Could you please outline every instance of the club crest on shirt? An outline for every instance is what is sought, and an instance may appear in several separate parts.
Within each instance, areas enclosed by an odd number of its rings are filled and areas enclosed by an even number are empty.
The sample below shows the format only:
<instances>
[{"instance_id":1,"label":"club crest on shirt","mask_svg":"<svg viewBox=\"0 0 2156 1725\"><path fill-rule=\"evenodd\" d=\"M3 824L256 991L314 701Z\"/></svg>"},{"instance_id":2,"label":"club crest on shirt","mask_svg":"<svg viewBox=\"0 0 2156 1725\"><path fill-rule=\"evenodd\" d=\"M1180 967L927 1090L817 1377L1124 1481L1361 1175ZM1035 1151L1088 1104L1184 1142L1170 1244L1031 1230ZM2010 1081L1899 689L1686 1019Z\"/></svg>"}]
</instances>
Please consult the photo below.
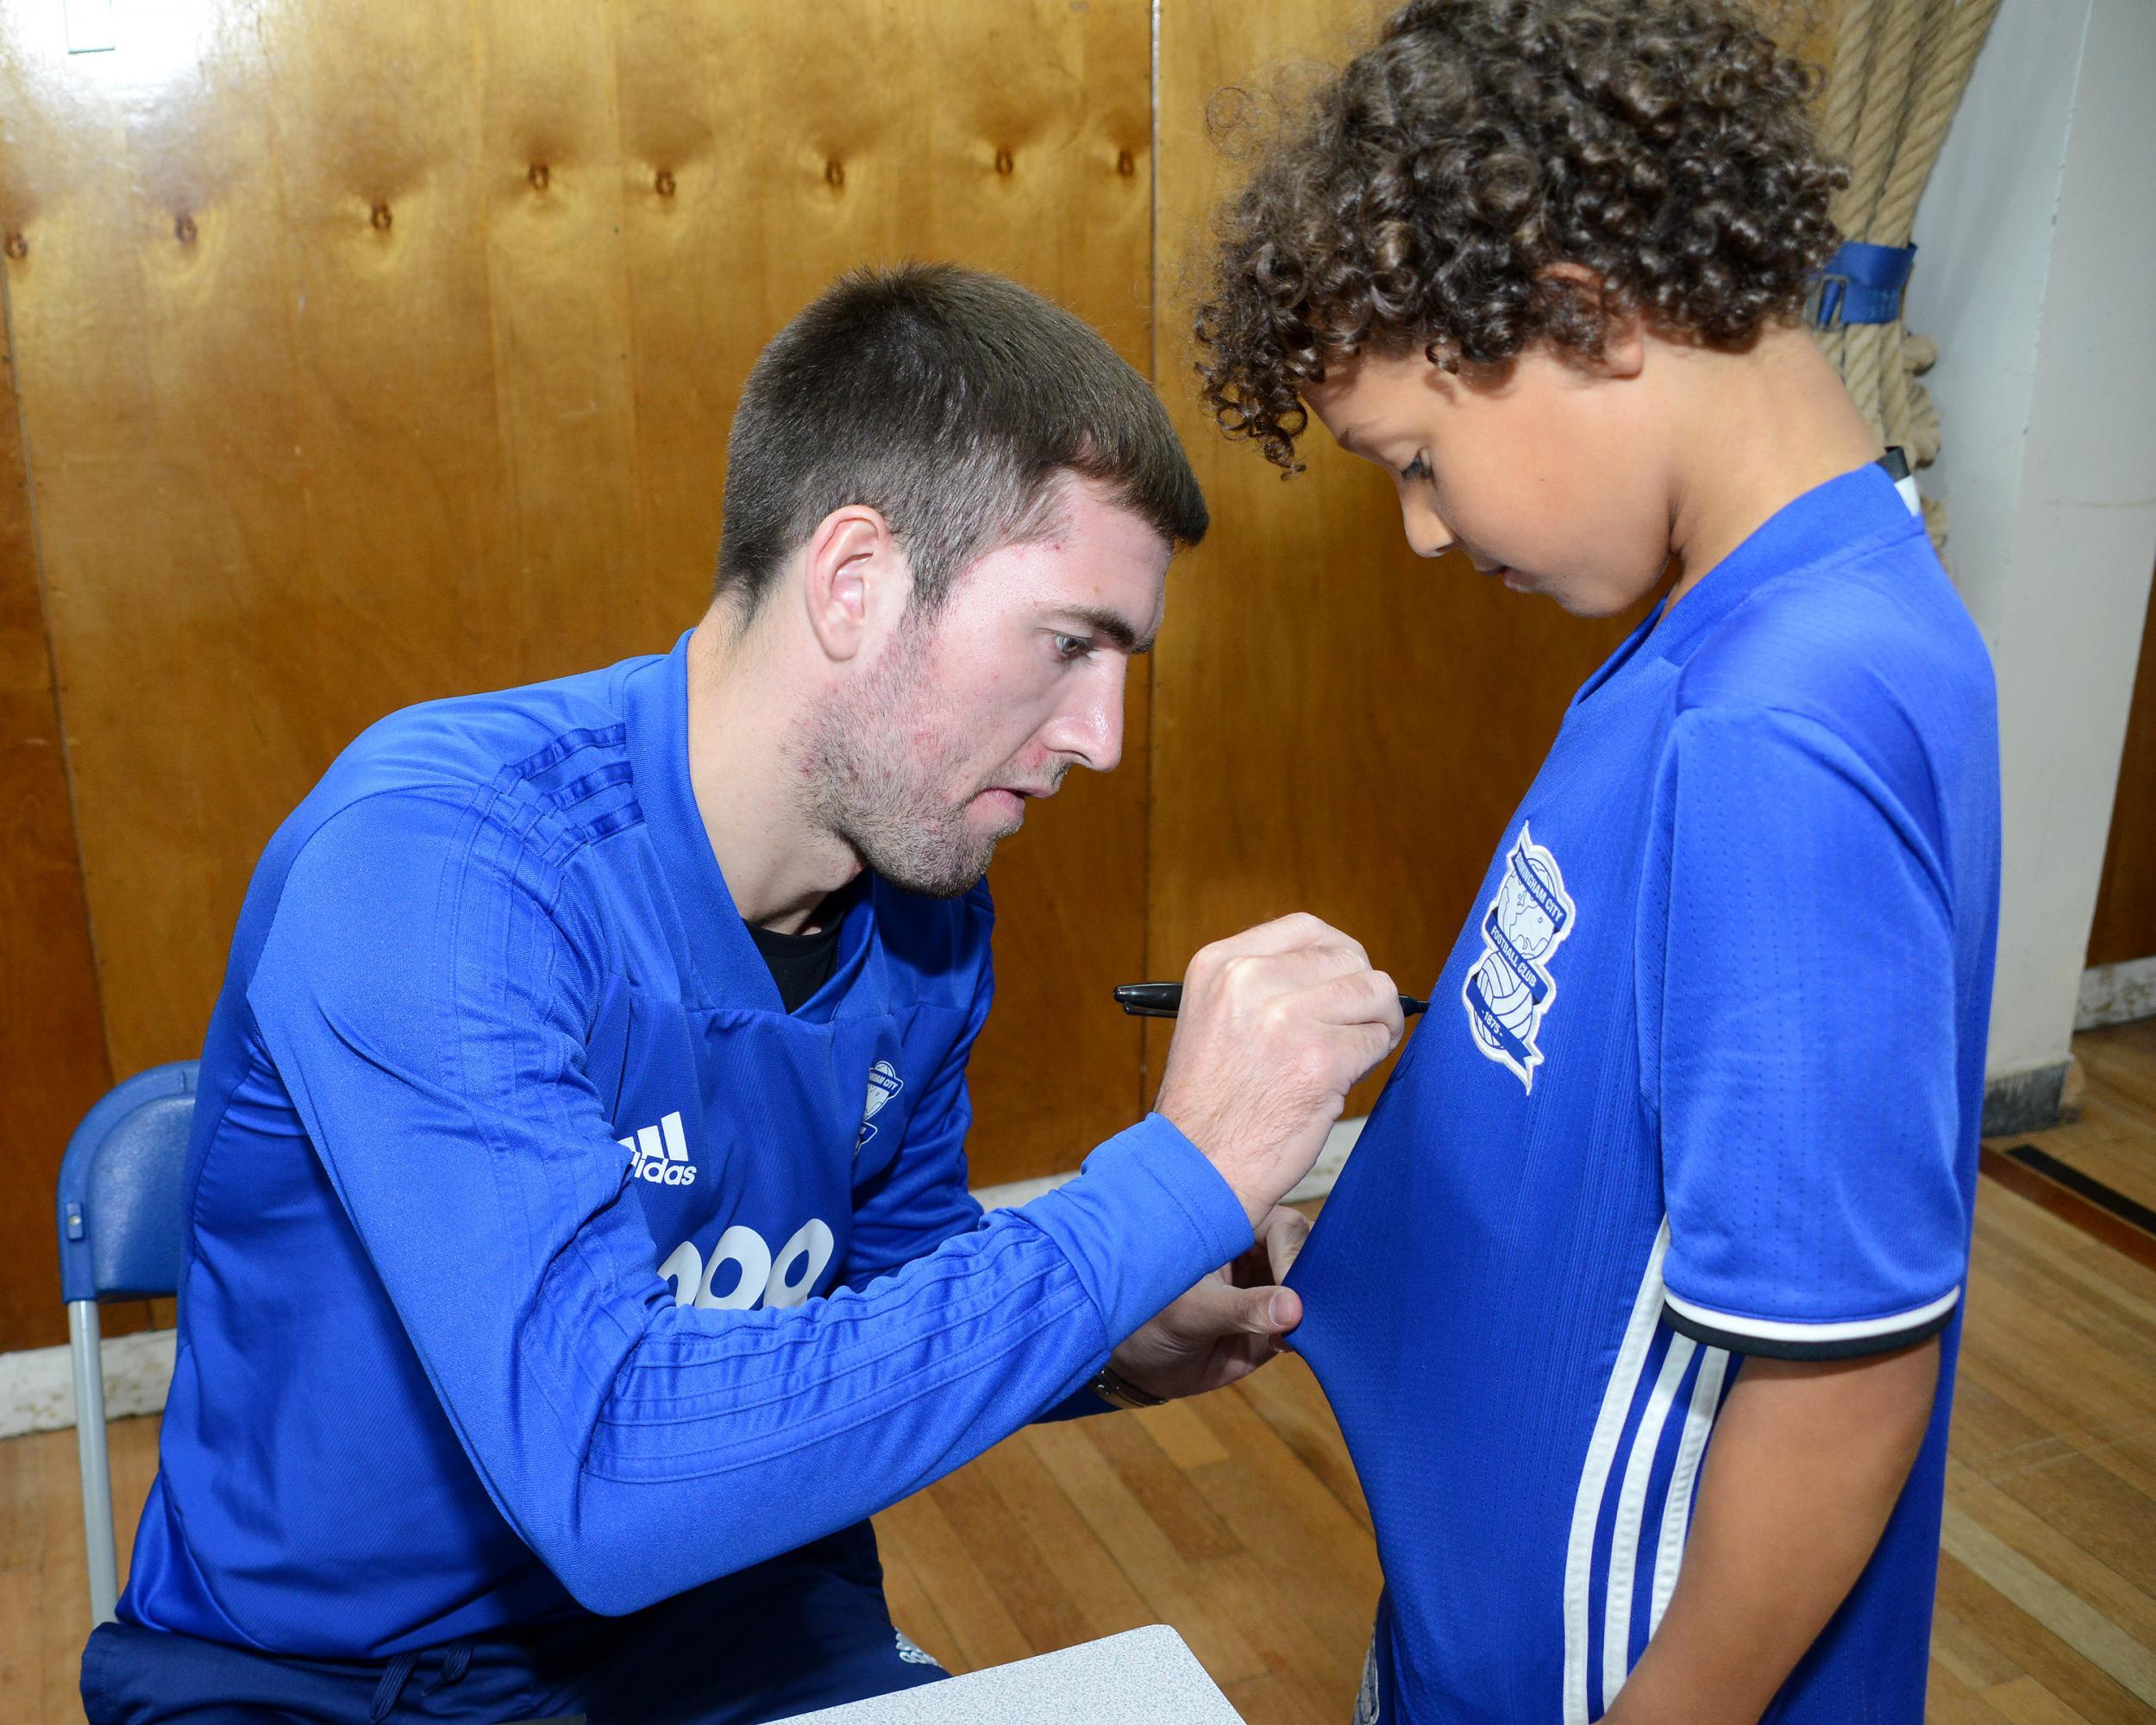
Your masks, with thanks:
<instances>
[{"instance_id":1,"label":"club crest on shirt","mask_svg":"<svg viewBox=\"0 0 2156 1725\"><path fill-rule=\"evenodd\" d=\"M873 1123L876 1115L895 1095L905 1087L892 1062L879 1059L868 1072L864 1114L855 1149L856 1157L876 1135L877 1128Z\"/></svg>"},{"instance_id":2,"label":"club crest on shirt","mask_svg":"<svg viewBox=\"0 0 2156 1725\"><path fill-rule=\"evenodd\" d=\"M1471 1037L1484 1057L1508 1068L1531 1093L1535 1070L1545 1059L1537 1040L1543 1021L1554 1003L1557 986L1550 969L1552 956L1571 931L1576 913L1555 856L1535 841L1524 823L1482 921L1483 952L1467 975L1461 994Z\"/></svg>"}]
</instances>

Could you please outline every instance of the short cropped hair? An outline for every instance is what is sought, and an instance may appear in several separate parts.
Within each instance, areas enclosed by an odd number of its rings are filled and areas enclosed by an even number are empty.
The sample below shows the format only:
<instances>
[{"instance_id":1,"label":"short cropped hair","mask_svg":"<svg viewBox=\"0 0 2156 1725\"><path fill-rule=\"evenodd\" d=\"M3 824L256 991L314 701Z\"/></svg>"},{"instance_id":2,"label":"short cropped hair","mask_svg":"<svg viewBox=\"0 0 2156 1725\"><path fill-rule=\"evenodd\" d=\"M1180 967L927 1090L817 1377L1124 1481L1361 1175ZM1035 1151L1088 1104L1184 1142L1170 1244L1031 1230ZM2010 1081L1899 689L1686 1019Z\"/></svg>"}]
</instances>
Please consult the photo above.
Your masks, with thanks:
<instances>
[{"instance_id":1,"label":"short cropped hair","mask_svg":"<svg viewBox=\"0 0 2156 1725\"><path fill-rule=\"evenodd\" d=\"M1581 357L1598 356L1610 318L1637 316L1660 333L1728 350L1800 314L1812 276L1838 243L1827 205L1846 174L1820 151L1807 112L1820 72L1783 53L1736 0L1413 0L1345 69L1290 105L1289 116L1255 146L1249 184L1220 209L1209 286L1196 320L1202 393L1225 431L1256 440L1271 460L1294 472L1294 441L1308 424L1300 394L1361 351L1394 357L1420 350L1443 367L1501 365L1539 340ZM1576 266L1600 281L1597 292L1551 266Z\"/></svg>"},{"instance_id":2,"label":"short cropped hair","mask_svg":"<svg viewBox=\"0 0 2156 1725\"><path fill-rule=\"evenodd\" d=\"M1197 544L1209 525L1206 504L1182 446L1151 386L1082 320L1008 279L950 265L915 265L850 272L799 313L766 347L748 378L733 421L724 493L724 517L715 596L734 599L743 618L753 615L784 562L830 511L851 504L877 509L909 557L913 581L912 608L932 615L960 573L987 553L1053 530L1069 474L1098 483L1115 504L1148 523L1172 549Z\"/></svg>"}]
</instances>

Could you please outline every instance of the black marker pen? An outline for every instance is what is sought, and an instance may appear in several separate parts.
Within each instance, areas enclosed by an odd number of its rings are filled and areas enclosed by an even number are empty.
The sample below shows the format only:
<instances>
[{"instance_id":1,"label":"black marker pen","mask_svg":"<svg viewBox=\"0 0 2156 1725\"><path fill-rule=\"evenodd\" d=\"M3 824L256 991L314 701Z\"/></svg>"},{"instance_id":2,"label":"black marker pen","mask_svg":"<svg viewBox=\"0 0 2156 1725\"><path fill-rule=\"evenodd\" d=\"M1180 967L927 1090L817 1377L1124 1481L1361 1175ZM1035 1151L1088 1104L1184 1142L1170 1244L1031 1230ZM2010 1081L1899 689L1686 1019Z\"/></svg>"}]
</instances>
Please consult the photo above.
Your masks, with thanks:
<instances>
[{"instance_id":1,"label":"black marker pen","mask_svg":"<svg viewBox=\"0 0 2156 1725\"><path fill-rule=\"evenodd\" d=\"M1115 1000L1127 1015L1171 1019L1177 1016L1183 987L1180 982L1141 982L1118 986L1114 991ZM1429 1001L1404 994L1398 997L1404 1015L1412 1016L1426 1012Z\"/></svg>"}]
</instances>

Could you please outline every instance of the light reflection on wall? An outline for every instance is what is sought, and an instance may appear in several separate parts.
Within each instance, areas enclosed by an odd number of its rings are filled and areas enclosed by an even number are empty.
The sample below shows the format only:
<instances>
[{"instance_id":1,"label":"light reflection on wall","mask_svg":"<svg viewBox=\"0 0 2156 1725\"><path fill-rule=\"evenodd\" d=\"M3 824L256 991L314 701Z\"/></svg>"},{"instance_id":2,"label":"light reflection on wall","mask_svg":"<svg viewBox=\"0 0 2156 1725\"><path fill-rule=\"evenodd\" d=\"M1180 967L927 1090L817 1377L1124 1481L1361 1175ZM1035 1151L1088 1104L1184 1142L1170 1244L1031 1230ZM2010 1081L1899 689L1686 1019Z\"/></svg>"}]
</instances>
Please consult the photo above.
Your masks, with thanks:
<instances>
[{"instance_id":1,"label":"light reflection on wall","mask_svg":"<svg viewBox=\"0 0 2156 1725\"><path fill-rule=\"evenodd\" d=\"M254 8L206 0L68 0L48 9L51 51L66 57L67 75L132 97L149 94L198 75L204 49L225 28L247 28ZM37 34L34 13L23 34L34 40Z\"/></svg>"}]
</instances>

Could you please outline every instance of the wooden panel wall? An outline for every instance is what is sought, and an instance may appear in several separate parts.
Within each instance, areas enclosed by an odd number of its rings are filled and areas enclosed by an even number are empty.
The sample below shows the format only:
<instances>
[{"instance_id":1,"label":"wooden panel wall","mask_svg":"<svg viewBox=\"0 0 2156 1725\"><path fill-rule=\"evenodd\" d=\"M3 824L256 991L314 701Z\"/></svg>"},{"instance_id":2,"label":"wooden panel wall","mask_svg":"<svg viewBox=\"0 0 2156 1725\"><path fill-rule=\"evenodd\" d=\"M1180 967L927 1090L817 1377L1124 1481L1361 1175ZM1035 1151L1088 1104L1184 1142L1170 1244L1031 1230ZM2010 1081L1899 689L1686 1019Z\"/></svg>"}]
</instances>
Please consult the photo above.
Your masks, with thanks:
<instances>
[{"instance_id":1,"label":"wooden panel wall","mask_svg":"<svg viewBox=\"0 0 2156 1725\"><path fill-rule=\"evenodd\" d=\"M1307 908L1355 935L1407 993L1423 994L1451 950L1497 840L1554 737L1570 693L1645 613L1586 622L1487 581L1458 554L1425 564L1407 550L1390 483L1374 467L1343 455L1319 428L1301 442L1308 471L1288 481L1248 443L1230 444L1209 425L1191 387L1190 320L1200 293L1209 212L1233 180L1237 118L1263 128L1275 95L1314 66L1336 66L1366 43L1393 5L1370 0L1311 6L1231 0L1175 0L1161 9L1156 365L1214 510L1215 531L1178 574L1155 671L1150 969L1172 975L1194 947L1263 918ZM1763 20L1798 53L1824 64L1846 0L1758 0ZM1149 1070L1156 1073L1168 1039L1156 1026L1149 1038ZM1351 1098L1351 1113L1374 1101L1382 1072Z\"/></svg>"},{"instance_id":2,"label":"wooden panel wall","mask_svg":"<svg viewBox=\"0 0 2156 1725\"><path fill-rule=\"evenodd\" d=\"M1457 554L1425 563L1407 549L1391 486L1377 469L1341 454L1319 428L1301 442L1308 471L1288 480L1247 442L1230 443L1209 425L1188 384L1194 245L1233 170L1206 135L1206 110L1225 85L1264 97L1269 69L1294 61L1338 63L1369 19L1335 9L1181 0L1162 13L1160 138L1163 299L1158 343L1162 377L1213 508L1216 530L1177 574L1155 673L1150 967L1168 975L1194 947L1263 918L1307 908L1356 936L1407 993L1423 994L1445 960L1504 825L1555 734L1566 699L1635 619L1585 623L1490 583ZM1375 1097L1371 1081L1351 1104L1360 1110Z\"/></svg>"},{"instance_id":3,"label":"wooden panel wall","mask_svg":"<svg viewBox=\"0 0 2156 1725\"><path fill-rule=\"evenodd\" d=\"M2101 882L2086 962L2092 966L2156 957L2156 595L2151 596Z\"/></svg>"},{"instance_id":4,"label":"wooden panel wall","mask_svg":"<svg viewBox=\"0 0 2156 1725\"><path fill-rule=\"evenodd\" d=\"M41 616L10 398L0 468L0 667L9 819L1 954L50 980L37 1000L9 990L0 1348L59 1339L48 1195L64 1132L110 1076L197 1052L244 884L263 841L338 750L372 718L416 699L540 678L667 646L702 610L717 543L726 430L740 377L775 328L844 267L916 255L1000 268L1075 309L1144 367L1150 334L1150 19L1147 0L923 0L816 9L701 1L465 0L419 8L342 0L119 0L116 53L69 55L53 0L0 0L0 231L45 580ZM1144 691L1132 710L1130 773L1073 785L998 862L1003 1007L976 1064L981 1180L1065 1168L1138 1106L1139 1030L1103 1003L1144 961ZM76 827L58 768L48 634L68 729ZM83 881L103 990L91 988ZM17 1065L52 1076L36 1092L12 1082Z\"/></svg>"},{"instance_id":5,"label":"wooden panel wall","mask_svg":"<svg viewBox=\"0 0 2156 1725\"><path fill-rule=\"evenodd\" d=\"M28 488L20 439L12 360L0 316L0 1348L16 1339L60 1339L66 1331L59 1309L53 1176L72 1126L110 1081L100 1026L85 909L70 816L58 718L40 604Z\"/></svg>"},{"instance_id":6,"label":"wooden panel wall","mask_svg":"<svg viewBox=\"0 0 2156 1725\"><path fill-rule=\"evenodd\" d=\"M1294 483L1211 431L1192 400L1181 265L1223 179L1202 116L1216 89L1300 55L1338 62L1375 21L1372 0L1171 0L1158 8L1158 200L1150 0L858 0L809 9L730 0L116 0L116 52L70 55L60 0L0 0L0 267L14 360L0 444L1 957L10 968L0 1061L0 1348L57 1339L48 1192L66 1126L110 1076L197 1051L246 879L264 839L340 748L373 718L417 699L552 675L664 646L701 611L718 535L726 429L739 380L768 335L843 267L912 254L1006 270L1072 306L1163 385L1215 504L1214 539L1177 573L1153 685L1134 687L1125 771L1075 780L997 862L1001 1001L976 1060L976 1179L997 1182L1068 1167L1150 1095L1138 1028L1106 1005L1112 982L1177 973L1195 945L1256 919L1307 905L1357 932L1410 988L1434 974L1500 825L1554 730L1565 694L1617 635L1407 556L1382 479L1322 448Z\"/></svg>"}]
</instances>

